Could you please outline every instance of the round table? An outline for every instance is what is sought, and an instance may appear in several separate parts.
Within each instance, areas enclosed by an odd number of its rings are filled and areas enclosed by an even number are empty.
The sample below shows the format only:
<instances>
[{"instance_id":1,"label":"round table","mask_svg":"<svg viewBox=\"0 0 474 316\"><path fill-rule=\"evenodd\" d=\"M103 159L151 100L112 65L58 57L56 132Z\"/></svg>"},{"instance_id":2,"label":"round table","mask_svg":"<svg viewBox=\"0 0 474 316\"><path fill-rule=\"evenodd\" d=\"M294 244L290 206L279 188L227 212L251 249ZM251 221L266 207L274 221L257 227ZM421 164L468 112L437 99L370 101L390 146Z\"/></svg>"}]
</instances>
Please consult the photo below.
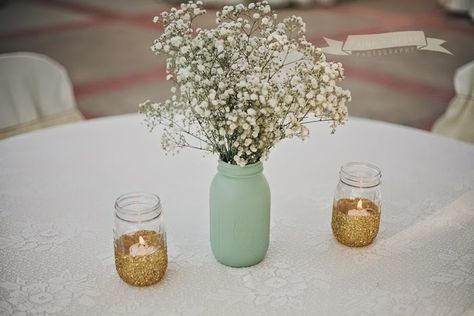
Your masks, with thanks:
<instances>
[{"instance_id":1,"label":"round table","mask_svg":"<svg viewBox=\"0 0 474 316\"><path fill-rule=\"evenodd\" d=\"M326 123L312 125L310 140L305 144L296 139L283 141L272 151L264 171L272 190L272 216L270 248L264 261L254 267L238 269L225 267L214 259L210 249L208 231L208 188L216 171L217 157L186 149L177 156L166 155L160 147L159 135L148 133L137 114L116 117L93 120L18 136L0 142L0 314L117 315L360 315L456 315L473 312L474 290L474 146L405 127L353 118L332 136ZM164 279L153 287L138 288L127 285L116 274L113 255L113 204L116 197L128 191L148 191L157 193L162 199L168 235L169 268ZM381 230L373 245L363 248L350 248L337 243L330 229L332 200L341 164L349 161L367 161L380 166L383 176L383 197Z\"/></svg>"}]
</instances>

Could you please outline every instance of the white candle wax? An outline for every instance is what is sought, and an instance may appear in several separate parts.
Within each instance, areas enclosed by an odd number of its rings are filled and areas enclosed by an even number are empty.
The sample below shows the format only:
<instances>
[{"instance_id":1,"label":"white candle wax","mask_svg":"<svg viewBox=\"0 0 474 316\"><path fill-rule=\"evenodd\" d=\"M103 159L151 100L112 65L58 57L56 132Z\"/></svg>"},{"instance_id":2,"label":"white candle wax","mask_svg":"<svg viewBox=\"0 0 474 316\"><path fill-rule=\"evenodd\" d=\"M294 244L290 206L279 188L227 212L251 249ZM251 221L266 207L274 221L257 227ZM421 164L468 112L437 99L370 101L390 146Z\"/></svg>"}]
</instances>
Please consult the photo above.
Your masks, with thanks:
<instances>
[{"instance_id":1,"label":"white candle wax","mask_svg":"<svg viewBox=\"0 0 474 316\"><path fill-rule=\"evenodd\" d=\"M157 248L156 247L147 245L143 238L139 235L139 243L134 244L129 248L129 252L131 256L142 256L149 255L155 252Z\"/></svg>"},{"instance_id":2,"label":"white candle wax","mask_svg":"<svg viewBox=\"0 0 474 316\"><path fill-rule=\"evenodd\" d=\"M351 216L370 216L370 212L366 209L352 209L348 211L348 215Z\"/></svg>"},{"instance_id":3,"label":"white candle wax","mask_svg":"<svg viewBox=\"0 0 474 316\"><path fill-rule=\"evenodd\" d=\"M364 209L363 207L362 200L359 200L357 204L357 209L353 209L349 210L347 214L350 216L369 216L371 215L368 209Z\"/></svg>"}]
</instances>

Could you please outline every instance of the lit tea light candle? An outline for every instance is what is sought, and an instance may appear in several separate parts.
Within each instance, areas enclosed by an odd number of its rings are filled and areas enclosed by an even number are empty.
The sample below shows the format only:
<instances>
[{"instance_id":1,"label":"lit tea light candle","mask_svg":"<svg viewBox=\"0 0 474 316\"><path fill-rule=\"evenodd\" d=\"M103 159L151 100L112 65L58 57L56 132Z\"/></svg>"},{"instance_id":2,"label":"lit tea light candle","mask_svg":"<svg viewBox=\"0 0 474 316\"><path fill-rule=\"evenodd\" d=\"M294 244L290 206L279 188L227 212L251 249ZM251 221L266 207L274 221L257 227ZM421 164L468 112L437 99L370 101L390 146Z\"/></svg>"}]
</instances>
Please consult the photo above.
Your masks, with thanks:
<instances>
[{"instance_id":1,"label":"lit tea light candle","mask_svg":"<svg viewBox=\"0 0 474 316\"><path fill-rule=\"evenodd\" d=\"M363 201L360 199L359 199L356 206L356 209L352 209L348 211L348 215L351 216L370 216L373 211L369 209L363 208Z\"/></svg>"},{"instance_id":2,"label":"lit tea light candle","mask_svg":"<svg viewBox=\"0 0 474 316\"><path fill-rule=\"evenodd\" d=\"M131 285L138 286L146 286L154 284L161 280L165 273L168 264L166 242L164 234L155 231L147 230L140 230L133 233L125 234L115 240L115 263L116 269L120 277L126 282Z\"/></svg>"},{"instance_id":3,"label":"lit tea light candle","mask_svg":"<svg viewBox=\"0 0 474 316\"><path fill-rule=\"evenodd\" d=\"M131 246L130 245L129 251L130 255L134 257L137 256L143 256L153 254L157 249L156 247L147 245L147 244L142 236L139 236L139 243L136 243Z\"/></svg>"},{"instance_id":4,"label":"lit tea light candle","mask_svg":"<svg viewBox=\"0 0 474 316\"><path fill-rule=\"evenodd\" d=\"M372 242L378 233L380 221L380 209L374 202L364 198L347 199L343 198L335 202L333 207L332 226L333 233L338 241L347 246L356 247L366 246Z\"/></svg>"}]
</instances>

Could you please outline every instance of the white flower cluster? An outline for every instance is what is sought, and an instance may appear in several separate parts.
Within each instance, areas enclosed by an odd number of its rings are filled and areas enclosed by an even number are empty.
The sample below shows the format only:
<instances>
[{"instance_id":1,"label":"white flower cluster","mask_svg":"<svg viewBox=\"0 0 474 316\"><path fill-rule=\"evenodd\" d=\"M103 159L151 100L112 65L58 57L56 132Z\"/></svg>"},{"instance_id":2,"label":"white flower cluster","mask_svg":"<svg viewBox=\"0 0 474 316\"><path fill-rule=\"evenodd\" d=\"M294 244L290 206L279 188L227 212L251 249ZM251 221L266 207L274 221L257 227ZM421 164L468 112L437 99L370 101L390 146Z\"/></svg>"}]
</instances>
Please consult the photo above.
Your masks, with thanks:
<instances>
[{"instance_id":1,"label":"white flower cluster","mask_svg":"<svg viewBox=\"0 0 474 316\"><path fill-rule=\"evenodd\" d=\"M226 6L217 15L215 29L194 29L192 23L196 17L205 14L201 1L190 2L154 18L156 23L163 23L164 31L151 47L154 53L166 55L167 79L174 81L176 87L172 87L172 98L160 103L147 101L140 105L140 112L145 114L150 130L159 125L165 126L161 142L165 150L176 151L184 147L195 148L219 154L221 160L242 166L254 163L267 157L270 149L282 139L297 136L304 140L309 136L309 131L305 124L322 121L329 121L332 128L345 122L347 115L346 102L350 101L350 93L335 84L343 78L343 69L340 63L327 62L320 49L315 47L305 39L305 25L300 17L289 17L280 22L266 1L247 5Z\"/></svg>"}]
</instances>

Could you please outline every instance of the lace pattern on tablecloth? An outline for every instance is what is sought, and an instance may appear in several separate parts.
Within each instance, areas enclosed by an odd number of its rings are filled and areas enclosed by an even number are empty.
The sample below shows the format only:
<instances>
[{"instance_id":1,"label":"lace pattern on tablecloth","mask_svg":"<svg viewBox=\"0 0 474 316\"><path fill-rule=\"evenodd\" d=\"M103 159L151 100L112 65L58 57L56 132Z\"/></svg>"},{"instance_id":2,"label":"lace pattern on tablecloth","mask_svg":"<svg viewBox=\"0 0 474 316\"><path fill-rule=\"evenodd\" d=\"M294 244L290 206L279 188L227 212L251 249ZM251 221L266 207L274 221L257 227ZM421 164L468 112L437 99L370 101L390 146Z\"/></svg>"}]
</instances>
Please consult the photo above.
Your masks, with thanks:
<instances>
[{"instance_id":1,"label":"lace pattern on tablecloth","mask_svg":"<svg viewBox=\"0 0 474 316\"><path fill-rule=\"evenodd\" d=\"M474 297L474 190L465 192L440 209L422 202L417 206L429 208L431 212L422 212L415 216L409 211L405 217L389 216L375 243L369 247L358 249L344 247L333 239L329 227L324 222L314 226L306 224L314 220L311 214L306 218L289 216L285 209L291 206L294 200L303 201L301 196L285 197L275 211L272 226L272 242L266 259L261 264L245 269L231 269L218 264L213 258L206 238L180 239L169 241L169 269L163 281L151 288L133 288L122 282L115 273L111 248L111 234L77 228L60 222L42 223L15 216L11 210L1 209L0 254L0 315L64 314L143 315L165 314L170 315L205 315L215 313L248 314L289 313L304 314L325 313L357 315L459 315L469 308ZM305 203L326 208L327 201L307 199Z\"/></svg>"}]
</instances>

